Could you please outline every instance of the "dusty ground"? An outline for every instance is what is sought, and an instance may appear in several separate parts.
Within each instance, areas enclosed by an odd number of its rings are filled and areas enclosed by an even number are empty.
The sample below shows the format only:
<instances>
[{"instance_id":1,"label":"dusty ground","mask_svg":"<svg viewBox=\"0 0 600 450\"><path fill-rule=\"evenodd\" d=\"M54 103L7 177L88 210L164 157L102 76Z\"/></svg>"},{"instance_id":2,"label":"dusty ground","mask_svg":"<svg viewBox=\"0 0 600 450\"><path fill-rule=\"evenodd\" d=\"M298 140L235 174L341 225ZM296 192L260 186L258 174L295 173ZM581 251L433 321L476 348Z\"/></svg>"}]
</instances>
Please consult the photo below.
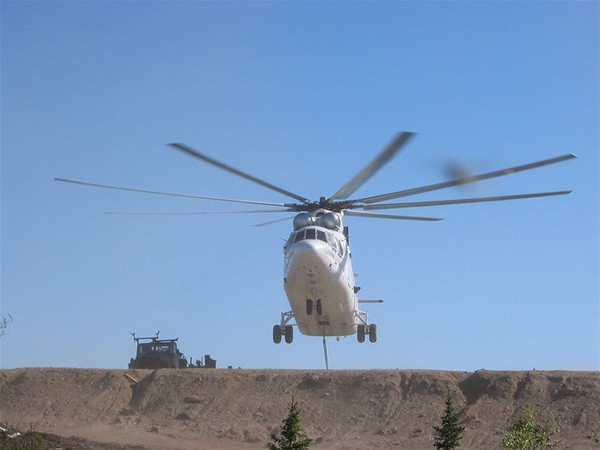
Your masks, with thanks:
<instances>
[{"instance_id":1,"label":"dusty ground","mask_svg":"<svg viewBox=\"0 0 600 450\"><path fill-rule=\"evenodd\" d=\"M133 445L153 450L230 449L264 449L271 433L277 431L293 395L302 409L303 430L315 441L313 449L351 450L368 448L387 449L432 449L432 426L439 424L446 394L451 393L462 424L466 427L461 448L474 449L500 449L501 436L520 405L527 403L540 410L539 422L560 428L561 449L592 449L594 445L588 437L591 429L600 430L600 372L529 371L525 372L459 372L391 370L345 371L219 370L194 369L182 370L108 370L35 368L0 370L0 423L51 433L61 436L73 436L99 442Z\"/></svg>"}]
</instances>

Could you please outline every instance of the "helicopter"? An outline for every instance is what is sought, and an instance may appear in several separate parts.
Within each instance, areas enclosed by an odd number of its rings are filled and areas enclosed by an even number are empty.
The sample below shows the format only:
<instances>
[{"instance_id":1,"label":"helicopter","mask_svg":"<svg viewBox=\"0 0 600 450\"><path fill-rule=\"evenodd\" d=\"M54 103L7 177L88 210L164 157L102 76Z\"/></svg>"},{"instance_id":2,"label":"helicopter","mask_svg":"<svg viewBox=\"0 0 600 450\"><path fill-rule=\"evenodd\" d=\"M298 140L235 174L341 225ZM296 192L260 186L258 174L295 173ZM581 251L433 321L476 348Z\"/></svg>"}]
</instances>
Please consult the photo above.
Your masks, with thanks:
<instances>
[{"instance_id":1,"label":"helicopter","mask_svg":"<svg viewBox=\"0 0 600 450\"><path fill-rule=\"evenodd\" d=\"M55 177L56 181L93 187L152 194L265 206L270 208L221 212L226 213L294 213L292 231L284 246L284 269L283 286L291 309L281 313L280 321L273 326L272 337L275 344L293 342L295 326L303 335L323 337L325 348L325 337L340 337L356 335L358 343L377 341L377 325L369 320L369 314L358 307L362 303L380 303L384 300L362 300L357 296L360 290L353 270L348 227L343 224L345 216L356 217L435 222L443 219L434 217L392 214L378 211L384 210L513 200L565 195L573 191L559 191L458 199L403 202L388 202L391 200L458 186L538 168L576 158L574 153L472 176L464 174L451 180L379 195L349 199L358 189L405 147L416 134L408 131L398 133L384 149L343 186L330 196L313 200L282 188L217 160L184 144L178 143L168 144L171 148L294 200L295 202L273 202L192 195L94 183ZM275 223L287 218L264 223L259 226ZM140 214L136 213L112 213L117 214Z\"/></svg>"}]
</instances>

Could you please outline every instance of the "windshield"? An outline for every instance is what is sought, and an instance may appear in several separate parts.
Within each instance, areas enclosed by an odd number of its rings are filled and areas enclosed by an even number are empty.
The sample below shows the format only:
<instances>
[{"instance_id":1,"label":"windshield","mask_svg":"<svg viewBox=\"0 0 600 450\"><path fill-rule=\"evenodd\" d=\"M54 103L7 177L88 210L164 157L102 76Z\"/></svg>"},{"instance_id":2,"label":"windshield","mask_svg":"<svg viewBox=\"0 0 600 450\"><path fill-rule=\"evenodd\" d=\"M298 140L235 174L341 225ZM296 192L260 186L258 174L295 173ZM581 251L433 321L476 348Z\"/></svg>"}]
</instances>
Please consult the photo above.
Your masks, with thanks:
<instances>
[{"instance_id":1,"label":"windshield","mask_svg":"<svg viewBox=\"0 0 600 450\"><path fill-rule=\"evenodd\" d=\"M167 344L162 344L148 343L146 344L142 344L139 346L138 353L140 355L159 353L171 353L171 345Z\"/></svg>"},{"instance_id":2,"label":"windshield","mask_svg":"<svg viewBox=\"0 0 600 450\"><path fill-rule=\"evenodd\" d=\"M312 228L308 228L310 229L301 230L296 233L294 239L293 243L303 240L320 240L324 242L328 242L327 237L327 233L324 231Z\"/></svg>"},{"instance_id":3,"label":"windshield","mask_svg":"<svg viewBox=\"0 0 600 450\"><path fill-rule=\"evenodd\" d=\"M343 253L343 247L342 243L338 241L334 234L326 231L313 228L306 228L291 234L289 239L284 248L286 251L292 243L296 243L305 240L319 240L325 242L336 252L341 256Z\"/></svg>"}]
</instances>

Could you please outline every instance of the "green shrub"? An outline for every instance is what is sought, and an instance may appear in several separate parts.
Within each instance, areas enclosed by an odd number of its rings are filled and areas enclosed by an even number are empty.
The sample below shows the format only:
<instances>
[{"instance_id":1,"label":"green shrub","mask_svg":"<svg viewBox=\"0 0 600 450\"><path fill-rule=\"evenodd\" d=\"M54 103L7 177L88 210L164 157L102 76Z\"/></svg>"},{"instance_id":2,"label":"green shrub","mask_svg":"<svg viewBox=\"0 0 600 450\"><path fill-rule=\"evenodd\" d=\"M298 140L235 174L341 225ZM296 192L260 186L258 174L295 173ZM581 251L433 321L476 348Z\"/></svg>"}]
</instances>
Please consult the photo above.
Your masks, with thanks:
<instances>
[{"instance_id":1,"label":"green shrub","mask_svg":"<svg viewBox=\"0 0 600 450\"><path fill-rule=\"evenodd\" d=\"M548 426L538 425L536 423L539 412L531 409L528 405L520 407L519 417L513 420L502 438L502 446L507 450L542 450L551 449L557 447L558 443L553 441L553 436L557 431Z\"/></svg>"},{"instance_id":2,"label":"green shrub","mask_svg":"<svg viewBox=\"0 0 600 450\"><path fill-rule=\"evenodd\" d=\"M23 433L15 437L10 437L9 433L0 434L0 450L54 450L56 447L41 434L30 430L29 432Z\"/></svg>"}]
</instances>

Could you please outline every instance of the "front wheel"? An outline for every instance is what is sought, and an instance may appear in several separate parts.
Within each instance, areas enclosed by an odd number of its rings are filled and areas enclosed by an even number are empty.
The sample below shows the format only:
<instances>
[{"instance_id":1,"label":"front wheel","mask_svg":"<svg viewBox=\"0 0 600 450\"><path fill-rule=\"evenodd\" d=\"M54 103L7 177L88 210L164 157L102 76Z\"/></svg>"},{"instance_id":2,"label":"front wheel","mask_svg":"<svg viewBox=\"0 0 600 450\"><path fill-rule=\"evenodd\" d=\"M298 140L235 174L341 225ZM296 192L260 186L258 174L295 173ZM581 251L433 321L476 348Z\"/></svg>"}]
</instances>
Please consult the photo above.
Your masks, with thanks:
<instances>
[{"instance_id":1,"label":"front wheel","mask_svg":"<svg viewBox=\"0 0 600 450\"><path fill-rule=\"evenodd\" d=\"M275 325L273 328L273 341L276 345L277 344L281 343L282 338L281 327L280 325Z\"/></svg>"}]
</instances>

